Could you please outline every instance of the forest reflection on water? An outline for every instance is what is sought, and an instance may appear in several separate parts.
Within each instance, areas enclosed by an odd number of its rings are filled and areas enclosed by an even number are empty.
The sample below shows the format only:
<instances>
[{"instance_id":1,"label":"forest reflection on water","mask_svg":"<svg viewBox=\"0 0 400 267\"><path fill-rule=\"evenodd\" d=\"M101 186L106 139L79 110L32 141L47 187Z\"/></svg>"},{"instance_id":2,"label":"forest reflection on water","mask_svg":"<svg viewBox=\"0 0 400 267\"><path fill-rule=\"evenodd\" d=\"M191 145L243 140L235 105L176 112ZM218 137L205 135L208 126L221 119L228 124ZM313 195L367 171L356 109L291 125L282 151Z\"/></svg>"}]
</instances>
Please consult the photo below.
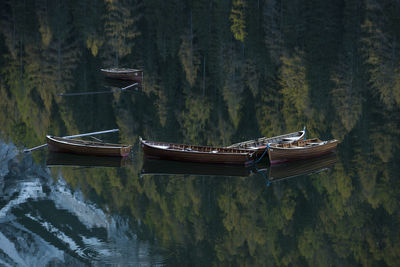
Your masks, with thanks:
<instances>
[{"instance_id":1,"label":"forest reflection on water","mask_svg":"<svg viewBox=\"0 0 400 267\"><path fill-rule=\"evenodd\" d=\"M43 265L130 264L197 265L280 266L377 265L398 266L400 262L400 182L398 178L400 150L399 38L398 19L400 4L392 1L316 1L305 4L298 1L118 1L0 1L0 215L0 261L10 265ZM266 164L250 169L234 166L210 166L145 160L138 145L139 136L151 140L202 145L222 146L263 136L274 136L302 129L305 124L308 138L337 139L341 141L333 158L270 167ZM32 147L44 143L46 134L61 136L119 128L119 134L104 135L104 141L134 144L134 155L127 161L52 155L47 150L21 155L22 147ZM144 79L140 90L115 90L127 86L104 79L99 69L112 66L144 68ZM81 94L108 90L116 91L102 94Z\"/></svg>"}]
</instances>

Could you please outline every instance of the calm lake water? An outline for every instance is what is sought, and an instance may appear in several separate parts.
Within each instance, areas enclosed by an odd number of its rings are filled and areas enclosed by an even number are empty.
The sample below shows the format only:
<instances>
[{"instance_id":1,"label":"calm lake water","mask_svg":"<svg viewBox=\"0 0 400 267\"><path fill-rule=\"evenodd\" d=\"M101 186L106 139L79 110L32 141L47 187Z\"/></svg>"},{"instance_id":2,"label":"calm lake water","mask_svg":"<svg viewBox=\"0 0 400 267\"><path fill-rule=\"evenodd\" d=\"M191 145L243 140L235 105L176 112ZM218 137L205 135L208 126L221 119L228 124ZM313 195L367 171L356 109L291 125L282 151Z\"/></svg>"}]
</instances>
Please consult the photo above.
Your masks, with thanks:
<instances>
[{"instance_id":1,"label":"calm lake water","mask_svg":"<svg viewBox=\"0 0 400 267\"><path fill-rule=\"evenodd\" d=\"M265 1L128 1L42 1L1 1L0 10L0 266L83 266L87 265L146 266L150 265L173 266L301 266L400 266L400 82L400 25L398 19L400 3L392 1ZM263 136L273 136L299 130L307 127L307 138L338 139L340 143L335 154L306 161L270 166L266 159L252 167L185 163L144 159L138 138L170 142L222 146ZM134 144L133 154L127 159L86 157L48 152L47 148L26 154L22 150L45 143L46 134L62 136L118 128L120 132L96 136L104 141ZM101 68L114 66L144 69L144 79L140 86L124 91L118 90L130 83L105 79L100 72Z\"/></svg>"}]
</instances>

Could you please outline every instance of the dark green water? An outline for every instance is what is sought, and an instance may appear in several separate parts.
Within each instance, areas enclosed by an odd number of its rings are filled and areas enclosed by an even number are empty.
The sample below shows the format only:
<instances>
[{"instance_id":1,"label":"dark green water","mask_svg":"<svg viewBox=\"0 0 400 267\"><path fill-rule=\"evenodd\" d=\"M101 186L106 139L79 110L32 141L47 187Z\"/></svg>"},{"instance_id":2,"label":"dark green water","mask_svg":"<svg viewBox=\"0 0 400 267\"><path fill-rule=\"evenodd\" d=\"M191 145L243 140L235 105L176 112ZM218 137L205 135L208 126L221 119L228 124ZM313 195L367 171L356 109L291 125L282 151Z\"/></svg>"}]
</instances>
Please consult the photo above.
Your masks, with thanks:
<instances>
[{"instance_id":1,"label":"dark green water","mask_svg":"<svg viewBox=\"0 0 400 267\"><path fill-rule=\"evenodd\" d=\"M48 1L0 1L0 265L12 266L79 265L256 266L400 266L400 182L399 178L400 136L400 4L394 1L269 1L204 1ZM340 140L337 152L327 157L271 167L264 161L251 168L145 160L138 144L139 136L150 140L221 146L262 136L272 136L299 130L307 126L307 137ZM44 143L46 134L62 136L118 128L120 133L98 136L105 141L134 144L133 156L126 160L51 154L46 149L26 154L22 150ZM128 84L104 79L99 69L114 66L144 69L144 80L139 89L121 92L116 89ZM63 97L57 94L108 91L116 92Z\"/></svg>"}]
</instances>

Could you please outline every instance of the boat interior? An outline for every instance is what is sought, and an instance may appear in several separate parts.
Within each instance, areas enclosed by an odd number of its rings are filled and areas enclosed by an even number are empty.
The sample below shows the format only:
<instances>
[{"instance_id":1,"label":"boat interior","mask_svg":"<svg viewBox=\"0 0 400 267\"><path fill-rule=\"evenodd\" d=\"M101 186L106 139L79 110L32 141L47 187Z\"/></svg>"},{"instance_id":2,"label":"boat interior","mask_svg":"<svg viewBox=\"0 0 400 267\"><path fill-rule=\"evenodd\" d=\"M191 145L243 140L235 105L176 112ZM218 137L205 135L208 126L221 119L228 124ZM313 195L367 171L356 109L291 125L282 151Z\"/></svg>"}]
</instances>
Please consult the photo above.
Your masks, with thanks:
<instances>
[{"instance_id":1,"label":"boat interior","mask_svg":"<svg viewBox=\"0 0 400 267\"><path fill-rule=\"evenodd\" d=\"M106 143L100 142L90 141L79 139L69 139L60 137L56 137L52 136L51 138L52 138L57 141L70 144L82 145L89 146L109 147L128 147L131 145L124 144L120 144Z\"/></svg>"},{"instance_id":2,"label":"boat interior","mask_svg":"<svg viewBox=\"0 0 400 267\"><path fill-rule=\"evenodd\" d=\"M197 152L218 153L229 153L240 154L244 153L248 155L249 151L235 148L224 148L207 146L203 146L189 145L183 144L165 143L159 142L145 141L143 140L142 142L150 146L161 149L170 150L176 150L190 152Z\"/></svg>"},{"instance_id":3,"label":"boat interior","mask_svg":"<svg viewBox=\"0 0 400 267\"><path fill-rule=\"evenodd\" d=\"M142 70L137 69L121 68L111 68L107 69L102 69L100 70L104 72L119 73L130 73L139 72Z\"/></svg>"},{"instance_id":4,"label":"boat interior","mask_svg":"<svg viewBox=\"0 0 400 267\"><path fill-rule=\"evenodd\" d=\"M268 143L282 143L293 142L297 140L302 136L304 132L303 131L299 131L291 134L281 135L283 136L277 136L273 138L264 137L244 142L234 144L230 146L227 148L231 148L235 147L239 148L256 149L265 148Z\"/></svg>"},{"instance_id":5,"label":"boat interior","mask_svg":"<svg viewBox=\"0 0 400 267\"><path fill-rule=\"evenodd\" d=\"M317 138L315 138L313 139L301 140L293 142L286 142L270 144L270 147L289 148L308 147L318 146L327 143L327 141L323 141Z\"/></svg>"}]
</instances>

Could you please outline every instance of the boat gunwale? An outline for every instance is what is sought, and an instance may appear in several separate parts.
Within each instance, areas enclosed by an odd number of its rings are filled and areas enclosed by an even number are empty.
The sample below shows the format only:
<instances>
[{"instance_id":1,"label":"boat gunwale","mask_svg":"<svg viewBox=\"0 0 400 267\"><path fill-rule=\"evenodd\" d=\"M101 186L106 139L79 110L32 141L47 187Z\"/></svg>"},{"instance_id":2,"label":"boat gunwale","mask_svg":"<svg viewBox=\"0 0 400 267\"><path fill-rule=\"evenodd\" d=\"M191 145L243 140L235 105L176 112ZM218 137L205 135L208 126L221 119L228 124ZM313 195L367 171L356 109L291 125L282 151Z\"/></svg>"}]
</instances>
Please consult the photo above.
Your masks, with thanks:
<instances>
[{"instance_id":1,"label":"boat gunwale","mask_svg":"<svg viewBox=\"0 0 400 267\"><path fill-rule=\"evenodd\" d=\"M162 142L158 142L147 140L140 139L141 143L154 149L165 151L181 152L186 153L206 154L217 155L247 155L252 156L253 152L248 150L236 148L215 147L209 146L200 146L180 144ZM154 144L149 144L148 142L156 143L161 145L163 144L168 145L172 145L183 146L183 148L181 149L166 147L167 148L158 147ZM188 148L193 147L199 147L208 148L211 150L210 151L188 150L184 150L186 145ZM225 151L221 152L220 149L225 150L232 150L231 152ZM213 151L217 151L218 152L213 152Z\"/></svg>"},{"instance_id":2,"label":"boat gunwale","mask_svg":"<svg viewBox=\"0 0 400 267\"><path fill-rule=\"evenodd\" d=\"M120 144L104 143L87 141L76 139L68 139L60 137L50 136L52 135L46 135L47 138L57 143L73 146L85 147L96 148L115 149L128 148L132 147L132 145L124 144ZM86 142L86 144L81 143L67 142L70 140L81 142ZM60 139L64 139L65 140L60 140Z\"/></svg>"},{"instance_id":3,"label":"boat gunwale","mask_svg":"<svg viewBox=\"0 0 400 267\"><path fill-rule=\"evenodd\" d=\"M116 69L115 70L111 69L100 69L102 72L114 74L128 74L140 72L144 72L142 71L144 70L138 69L121 68L120 70Z\"/></svg>"},{"instance_id":4,"label":"boat gunwale","mask_svg":"<svg viewBox=\"0 0 400 267\"><path fill-rule=\"evenodd\" d=\"M320 141L315 143L317 143L317 145L311 146L304 146L286 147L280 147L281 144L277 144L273 143L269 144L269 149L288 150L294 150L303 149L301 150L315 149L326 145L338 143L338 140L334 139L325 141L315 138L312 139L304 140L304 142L306 142L310 140L318 140ZM293 143L288 143L291 145L293 145ZM299 141L294 141L297 142Z\"/></svg>"},{"instance_id":5,"label":"boat gunwale","mask_svg":"<svg viewBox=\"0 0 400 267\"><path fill-rule=\"evenodd\" d=\"M298 140L292 140L284 141L289 143L298 141L302 140L305 136L305 130L302 130L294 132L285 134L277 136L269 137L262 137L255 139L247 141L231 144L232 145L225 147L230 149L232 148L236 149L255 150L262 148L263 149L266 147L260 147L254 146L256 147L251 147L250 145L259 143L263 143L266 145L270 143L269 140L281 139L293 137L297 137L298 135ZM271 143L274 144L276 143Z\"/></svg>"}]
</instances>

